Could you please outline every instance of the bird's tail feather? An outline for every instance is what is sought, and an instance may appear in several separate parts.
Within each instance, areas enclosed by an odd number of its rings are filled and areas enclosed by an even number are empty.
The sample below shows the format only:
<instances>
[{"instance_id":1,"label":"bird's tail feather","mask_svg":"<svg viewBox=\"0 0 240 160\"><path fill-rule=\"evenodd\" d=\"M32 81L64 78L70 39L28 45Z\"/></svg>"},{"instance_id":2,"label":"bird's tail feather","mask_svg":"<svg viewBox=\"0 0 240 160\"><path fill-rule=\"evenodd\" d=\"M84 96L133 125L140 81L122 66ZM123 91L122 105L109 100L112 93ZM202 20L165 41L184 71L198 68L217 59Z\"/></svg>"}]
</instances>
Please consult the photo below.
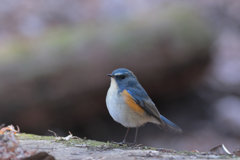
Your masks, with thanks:
<instances>
[{"instance_id":1,"label":"bird's tail feather","mask_svg":"<svg viewBox=\"0 0 240 160\"><path fill-rule=\"evenodd\" d=\"M165 126L167 129L168 130L175 133L182 133L182 129L172 122L165 117L161 115L161 118L165 124Z\"/></svg>"}]
</instances>

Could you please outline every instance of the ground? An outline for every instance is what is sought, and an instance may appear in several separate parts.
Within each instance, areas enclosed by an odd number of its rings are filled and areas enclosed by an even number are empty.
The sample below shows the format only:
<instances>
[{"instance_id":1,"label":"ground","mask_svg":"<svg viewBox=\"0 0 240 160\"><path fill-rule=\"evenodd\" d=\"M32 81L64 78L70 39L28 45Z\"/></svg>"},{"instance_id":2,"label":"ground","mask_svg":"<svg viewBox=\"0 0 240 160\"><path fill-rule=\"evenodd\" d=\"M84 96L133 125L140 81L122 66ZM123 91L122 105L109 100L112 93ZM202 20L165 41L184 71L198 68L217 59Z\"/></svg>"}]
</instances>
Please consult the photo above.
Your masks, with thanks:
<instances>
[{"instance_id":1,"label":"ground","mask_svg":"<svg viewBox=\"0 0 240 160\"><path fill-rule=\"evenodd\" d=\"M46 152L53 156L58 160L77 159L81 159L92 160L99 159L110 160L124 159L128 160L141 159L146 159L150 160L155 159L189 159L229 159L234 158L240 160L240 158L237 158L233 155L216 155L210 154L185 151L177 152L173 150L167 149L154 148L150 147L144 146L129 147L125 145L120 147L119 145L107 142L107 143L93 140L81 139L82 138L77 139L63 140L56 139L56 137L50 136L40 136L29 134L20 133L22 134L17 135L20 141L21 146L28 150L37 150L37 152L42 152L40 151Z\"/></svg>"}]
</instances>

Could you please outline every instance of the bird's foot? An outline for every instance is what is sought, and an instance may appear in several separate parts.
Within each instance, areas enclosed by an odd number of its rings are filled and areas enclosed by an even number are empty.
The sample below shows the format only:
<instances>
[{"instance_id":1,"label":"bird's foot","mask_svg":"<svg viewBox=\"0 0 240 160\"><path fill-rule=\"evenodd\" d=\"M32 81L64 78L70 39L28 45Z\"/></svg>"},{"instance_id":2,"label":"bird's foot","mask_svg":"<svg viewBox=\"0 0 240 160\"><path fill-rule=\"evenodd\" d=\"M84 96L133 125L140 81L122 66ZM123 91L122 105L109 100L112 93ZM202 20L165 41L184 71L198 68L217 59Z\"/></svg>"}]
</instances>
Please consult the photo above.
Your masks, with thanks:
<instances>
[{"instance_id":1,"label":"bird's foot","mask_svg":"<svg viewBox=\"0 0 240 160\"><path fill-rule=\"evenodd\" d=\"M122 142L117 142L111 141L111 143L118 144L120 146L122 146L126 144L127 145L131 144L129 143L124 141Z\"/></svg>"}]
</instances>

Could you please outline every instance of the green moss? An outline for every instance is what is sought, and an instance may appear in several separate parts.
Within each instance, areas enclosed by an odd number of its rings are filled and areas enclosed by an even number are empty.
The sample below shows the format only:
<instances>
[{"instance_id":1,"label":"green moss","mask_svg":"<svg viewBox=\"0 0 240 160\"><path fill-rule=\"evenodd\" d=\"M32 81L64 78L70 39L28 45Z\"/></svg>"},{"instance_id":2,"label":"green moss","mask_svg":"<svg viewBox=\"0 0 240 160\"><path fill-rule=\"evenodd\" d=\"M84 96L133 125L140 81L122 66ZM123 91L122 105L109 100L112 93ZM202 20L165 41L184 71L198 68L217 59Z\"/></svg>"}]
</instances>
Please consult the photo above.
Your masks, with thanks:
<instances>
[{"instance_id":1,"label":"green moss","mask_svg":"<svg viewBox=\"0 0 240 160\"><path fill-rule=\"evenodd\" d=\"M135 149L138 147L130 147L125 144L124 145L120 145L112 143L107 142L103 142L92 140L87 140L86 138L82 139L81 138L77 139L71 139L67 141L65 140L60 139L56 139L56 137L52 136L42 136L31 134L21 133L16 135L17 136L19 140L52 140L55 142L64 144L68 146L82 147L86 147L86 148L95 150L99 150L116 149L114 148L123 149ZM142 148L145 149L150 149L150 147L146 147L148 148Z\"/></svg>"},{"instance_id":2,"label":"green moss","mask_svg":"<svg viewBox=\"0 0 240 160\"><path fill-rule=\"evenodd\" d=\"M150 150L158 150L157 148L146 146L128 146L127 144L121 145L113 143L107 142L102 142L94 140L89 140L85 138L84 139L78 138L80 139L71 139L67 141L65 140L60 139L56 139L56 137L52 136L42 136L31 134L21 133L16 135L20 140L51 140L58 143L61 143L67 146L81 147L86 148L92 150L100 150L119 149L131 149Z\"/></svg>"},{"instance_id":3,"label":"green moss","mask_svg":"<svg viewBox=\"0 0 240 160\"><path fill-rule=\"evenodd\" d=\"M17 136L19 140L54 140L55 137L51 136L42 136L31 134L22 133L15 135Z\"/></svg>"},{"instance_id":4,"label":"green moss","mask_svg":"<svg viewBox=\"0 0 240 160\"><path fill-rule=\"evenodd\" d=\"M54 142L62 143L68 146L83 147L85 147L92 150L105 150L118 148L119 149L130 149L134 147L130 147L126 145L121 145L121 146L117 144L106 142L102 142L93 140L81 139L71 139L67 141L63 140L57 140Z\"/></svg>"},{"instance_id":5,"label":"green moss","mask_svg":"<svg viewBox=\"0 0 240 160\"><path fill-rule=\"evenodd\" d=\"M172 155L183 156L193 156L197 158L202 158L207 159L205 158L212 159L217 159L212 156L218 157L216 158L219 159L229 159L233 158L235 159L239 159L232 155L203 155L199 153L188 151L182 151L176 152L175 150L167 149L162 149L162 150L157 148L146 146L141 146L131 147L126 145L121 145L113 143L107 142L103 142L92 140L88 140L87 138L81 139L82 138L76 139L71 139L67 141L65 140L57 140L56 137L52 136L42 136L31 134L21 133L16 135L20 140L49 140L52 142L61 143L67 146L71 146L75 147L86 148L89 150L96 151L102 151L116 149L120 149L129 150L133 149L144 150L153 150L160 151L160 153L168 153Z\"/></svg>"}]
</instances>

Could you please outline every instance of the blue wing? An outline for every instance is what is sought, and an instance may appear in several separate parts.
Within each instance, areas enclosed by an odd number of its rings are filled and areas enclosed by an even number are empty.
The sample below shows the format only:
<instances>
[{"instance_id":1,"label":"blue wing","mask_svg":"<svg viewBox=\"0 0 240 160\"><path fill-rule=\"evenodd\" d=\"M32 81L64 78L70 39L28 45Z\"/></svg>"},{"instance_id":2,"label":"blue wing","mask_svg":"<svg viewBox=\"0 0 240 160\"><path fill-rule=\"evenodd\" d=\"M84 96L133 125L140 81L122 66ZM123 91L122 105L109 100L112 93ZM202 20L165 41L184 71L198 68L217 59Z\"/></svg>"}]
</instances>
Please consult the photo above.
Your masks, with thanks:
<instances>
[{"instance_id":1,"label":"blue wing","mask_svg":"<svg viewBox=\"0 0 240 160\"><path fill-rule=\"evenodd\" d=\"M152 101L144 89L140 85L136 85L136 87L127 87L130 89L127 89L128 93L131 94L131 95L136 103L145 110L145 112L151 116L152 116L158 120L163 128L171 131L177 133L181 133L182 131L180 127L179 127L175 124L169 120L165 117L161 115L160 114L154 103Z\"/></svg>"},{"instance_id":2,"label":"blue wing","mask_svg":"<svg viewBox=\"0 0 240 160\"><path fill-rule=\"evenodd\" d=\"M149 97L144 89L140 86L135 86L137 87L132 87L129 89L127 89L127 92L132 96L134 100L140 107L144 109L144 110L148 115L152 116L158 120L163 128L165 129L165 125L161 118L160 119L160 114L158 110L155 105Z\"/></svg>"}]
</instances>

